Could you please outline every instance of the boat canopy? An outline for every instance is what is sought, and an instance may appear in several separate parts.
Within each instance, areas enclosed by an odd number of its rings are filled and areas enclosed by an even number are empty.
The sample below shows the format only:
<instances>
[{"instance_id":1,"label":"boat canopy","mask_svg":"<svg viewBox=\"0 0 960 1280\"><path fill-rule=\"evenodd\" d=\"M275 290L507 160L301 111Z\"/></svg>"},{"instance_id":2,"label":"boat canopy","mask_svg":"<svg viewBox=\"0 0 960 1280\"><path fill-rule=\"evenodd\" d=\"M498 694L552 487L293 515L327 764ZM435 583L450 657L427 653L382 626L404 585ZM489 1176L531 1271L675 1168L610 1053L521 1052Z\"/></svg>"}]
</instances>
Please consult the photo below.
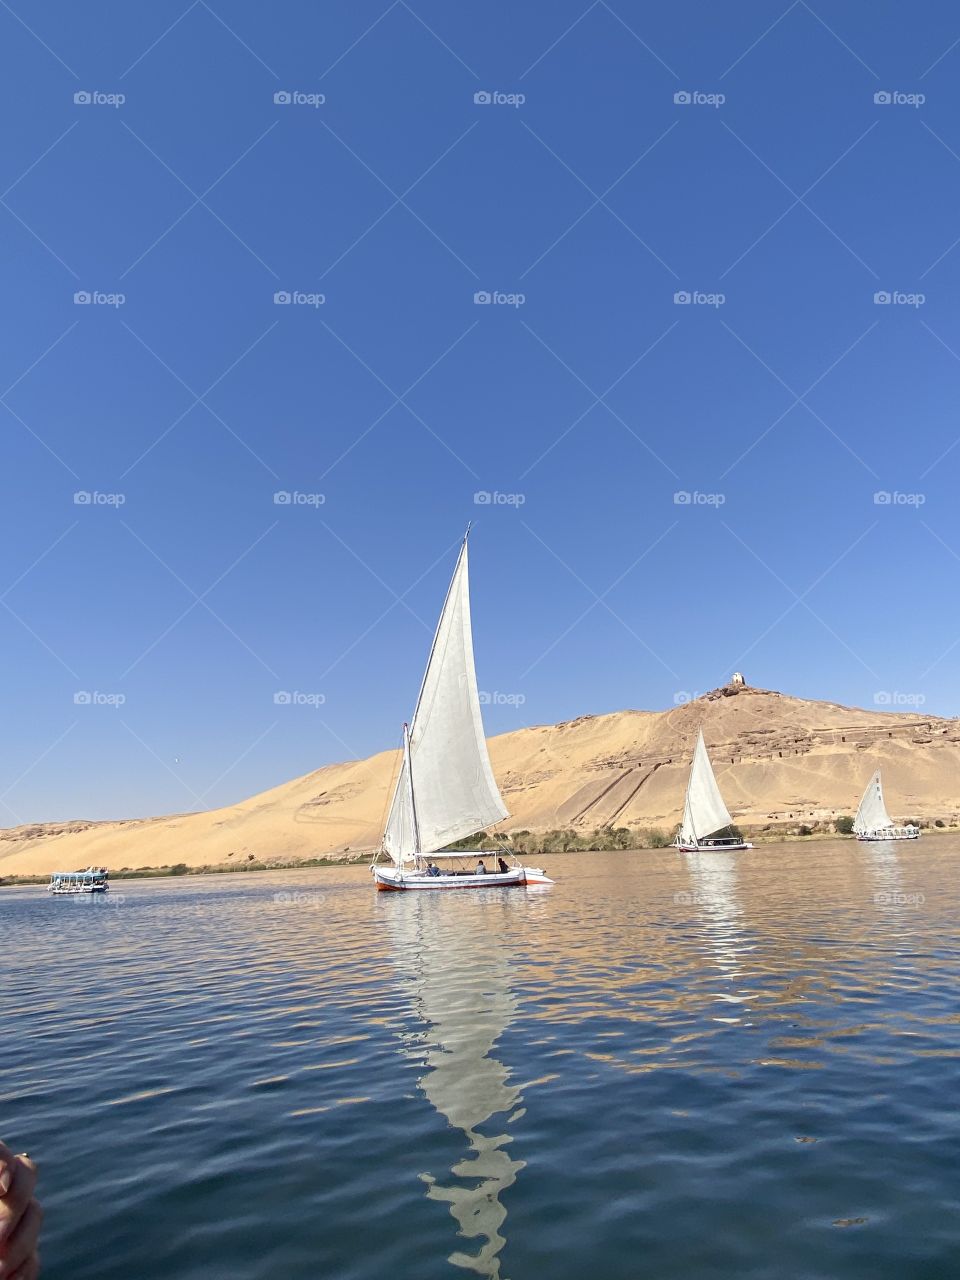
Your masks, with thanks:
<instances>
[{"instance_id":1,"label":"boat canopy","mask_svg":"<svg viewBox=\"0 0 960 1280\"><path fill-rule=\"evenodd\" d=\"M495 782L485 740L475 671L469 597L467 540L465 536L445 600L412 721L405 742L405 750L384 833L383 849L399 867L411 863L420 855L463 857L475 852L451 853L443 847L502 820L508 813Z\"/></svg>"}]
</instances>

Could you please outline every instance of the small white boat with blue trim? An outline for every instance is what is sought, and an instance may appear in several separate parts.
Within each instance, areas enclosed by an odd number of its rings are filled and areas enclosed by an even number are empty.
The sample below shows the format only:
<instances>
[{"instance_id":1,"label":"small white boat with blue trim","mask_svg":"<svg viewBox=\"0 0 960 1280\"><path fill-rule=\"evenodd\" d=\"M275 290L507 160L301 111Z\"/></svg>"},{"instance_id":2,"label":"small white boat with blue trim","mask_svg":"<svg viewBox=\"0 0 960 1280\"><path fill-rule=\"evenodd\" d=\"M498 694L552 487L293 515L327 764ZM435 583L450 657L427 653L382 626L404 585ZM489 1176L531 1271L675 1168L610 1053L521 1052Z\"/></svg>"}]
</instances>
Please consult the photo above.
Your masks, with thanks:
<instances>
[{"instance_id":1,"label":"small white boat with blue trim","mask_svg":"<svg viewBox=\"0 0 960 1280\"><path fill-rule=\"evenodd\" d=\"M109 889L107 869L90 867L82 871L61 871L52 873L48 891L56 895L95 894L106 893Z\"/></svg>"},{"instance_id":2,"label":"small white boat with blue trim","mask_svg":"<svg viewBox=\"0 0 960 1280\"><path fill-rule=\"evenodd\" d=\"M403 727L402 760L381 844L370 869L378 890L396 891L510 887L553 883L541 869L523 866L508 849L457 851L449 847L509 816L495 781L485 739L474 663L468 579L467 529L445 600L412 721Z\"/></svg>"}]
</instances>

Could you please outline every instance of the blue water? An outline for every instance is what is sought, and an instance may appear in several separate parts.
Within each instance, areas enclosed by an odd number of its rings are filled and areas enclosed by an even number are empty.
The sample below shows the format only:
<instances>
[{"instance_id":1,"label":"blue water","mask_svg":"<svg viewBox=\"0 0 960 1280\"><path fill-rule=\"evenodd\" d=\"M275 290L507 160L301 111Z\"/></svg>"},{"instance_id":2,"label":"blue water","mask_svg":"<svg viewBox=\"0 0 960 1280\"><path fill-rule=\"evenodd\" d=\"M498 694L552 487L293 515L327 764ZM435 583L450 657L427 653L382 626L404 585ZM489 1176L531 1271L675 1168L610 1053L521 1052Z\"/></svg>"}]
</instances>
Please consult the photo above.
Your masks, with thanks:
<instances>
[{"instance_id":1,"label":"blue water","mask_svg":"<svg viewBox=\"0 0 960 1280\"><path fill-rule=\"evenodd\" d=\"M116 883L108 899L50 899L41 889L0 890L0 923L5 948L0 1067L0 1136L42 1163L46 1275L54 1280L268 1280L500 1277L504 1280L807 1278L932 1279L960 1273L957 1158L960 1136L960 959L957 839L936 837L886 849L836 841L685 858L671 851L546 858L553 889L378 896L361 868Z\"/></svg>"}]
</instances>

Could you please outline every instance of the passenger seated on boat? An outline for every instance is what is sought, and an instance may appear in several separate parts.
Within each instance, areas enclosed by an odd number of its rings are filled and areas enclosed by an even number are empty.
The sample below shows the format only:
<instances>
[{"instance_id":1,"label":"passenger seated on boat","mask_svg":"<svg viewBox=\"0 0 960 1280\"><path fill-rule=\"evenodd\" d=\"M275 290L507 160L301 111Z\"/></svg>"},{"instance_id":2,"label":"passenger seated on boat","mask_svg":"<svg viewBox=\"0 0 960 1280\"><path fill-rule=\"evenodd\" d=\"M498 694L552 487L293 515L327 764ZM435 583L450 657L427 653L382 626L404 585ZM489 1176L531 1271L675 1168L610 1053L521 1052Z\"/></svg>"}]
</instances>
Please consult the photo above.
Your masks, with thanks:
<instances>
[{"instance_id":1,"label":"passenger seated on boat","mask_svg":"<svg viewBox=\"0 0 960 1280\"><path fill-rule=\"evenodd\" d=\"M438 866L434 862L429 862L427 870L427 876L436 877L441 874Z\"/></svg>"},{"instance_id":2,"label":"passenger seated on boat","mask_svg":"<svg viewBox=\"0 0 960 1280\"><path fill-rule=\"evenodd\" d=\"M481 875L487 873L487 870L483 861L481 857L478 861L475 874Z\"/></svg>"},{"instance_id":3,"label":"passenger seated on boat","mask_svg":"<svg viewBox=\"0 0 960 1280\"><path fill-rule=\"evenodd\" d=\"M507 873L509 870L508 866L503 858L499 856L498 861L498 870L502 873Z\"/></svg>"}]
</instances>

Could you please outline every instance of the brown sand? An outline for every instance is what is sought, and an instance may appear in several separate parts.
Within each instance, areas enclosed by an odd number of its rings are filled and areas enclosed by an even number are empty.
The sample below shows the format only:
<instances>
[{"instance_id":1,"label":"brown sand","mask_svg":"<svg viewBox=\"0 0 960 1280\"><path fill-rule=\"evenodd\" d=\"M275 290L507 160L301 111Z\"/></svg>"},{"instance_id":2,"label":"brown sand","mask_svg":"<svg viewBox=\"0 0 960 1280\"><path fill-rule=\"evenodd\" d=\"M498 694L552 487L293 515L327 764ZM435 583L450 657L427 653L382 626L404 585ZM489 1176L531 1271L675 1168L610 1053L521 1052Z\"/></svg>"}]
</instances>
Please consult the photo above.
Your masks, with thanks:
<instances>
[{"instance_id":1,"label":"brown sand","mask_svg":"<svg viewBox=\"0 0 960 1280\"><path fill-rule=\"evenodd\" d=\"M681 813L685 783L697 728L701 723L722 792L734 818L752 827L830 820L839 814L852 814L873 769L882 768L888 808L894 818L956 819L960 811L960 721L915 714L870 711L798 699L767 690L724 688L663 712L627 711L518 730L490 740L493 767L511 815L502 825L504 832L571 827L582 833L604 825L663 828L672 834ZM371 848L378 842L398 755L388 751L365 760L331 765L225 809L124 822L43 824L0 831L0 876L37 874L98 864L111 869L244 863L251 859L299 859Z\"/></svg>"}]
</instances>

